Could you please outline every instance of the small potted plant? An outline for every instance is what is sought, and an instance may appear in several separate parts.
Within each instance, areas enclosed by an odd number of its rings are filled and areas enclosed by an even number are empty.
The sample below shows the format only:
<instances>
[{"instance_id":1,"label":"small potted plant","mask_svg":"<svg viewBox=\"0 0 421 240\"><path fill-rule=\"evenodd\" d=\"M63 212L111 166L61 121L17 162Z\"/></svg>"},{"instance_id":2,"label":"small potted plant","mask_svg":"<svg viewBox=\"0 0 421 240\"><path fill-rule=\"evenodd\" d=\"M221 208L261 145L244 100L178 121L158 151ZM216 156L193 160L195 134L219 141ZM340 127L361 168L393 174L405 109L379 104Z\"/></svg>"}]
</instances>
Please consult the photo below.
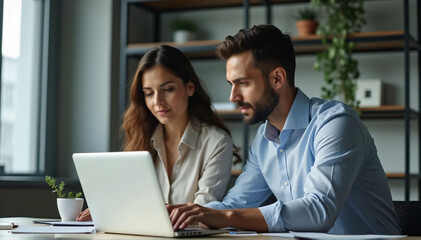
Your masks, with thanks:
<instances>
[{"instance_id":1,"label":"small potted plant","mask_svg":"<svg viewBox=\"0 0 421 240\"><path fill-rule=\"evenodd\" d=\"M314 35L316 31L318 25L317 18L317 14L315 10L311 8L303 8L298 11L298 13L295 18L296 19L296 23L298 34L298 36L305 36Z\"/></svg>"},{"instance_id":2,"label":"small potted plant","mask_svg":"<svg viewBox=\"0 0 421 240\"><path fill-rule=\"evenodd\" d=\"M53 193L56 193L58 197L57 200L57 205L60 216L62 221L75 221L81 211L84 201L81 191L75 194L72 192L67 192L69 193L64 192L64 188L65 184L63 181L58 185L56 184L56 180L50 176L46 176L45 179L46 183L53 189Z\"/></svg>"},{"instance_id":3,"label":"small potted plant","mask_svg":"<svg viewBox=\"0 0 421 240\"><path fill-rule=\"evenodd\" d=\"M197 29L197 27L196 23L190 20L184 19L174 19L176 20L172 21L169 27L173 32L174 41L177 43L181 43L194 40L195 38L195 33Z\"/></svg>"}]
</instances>

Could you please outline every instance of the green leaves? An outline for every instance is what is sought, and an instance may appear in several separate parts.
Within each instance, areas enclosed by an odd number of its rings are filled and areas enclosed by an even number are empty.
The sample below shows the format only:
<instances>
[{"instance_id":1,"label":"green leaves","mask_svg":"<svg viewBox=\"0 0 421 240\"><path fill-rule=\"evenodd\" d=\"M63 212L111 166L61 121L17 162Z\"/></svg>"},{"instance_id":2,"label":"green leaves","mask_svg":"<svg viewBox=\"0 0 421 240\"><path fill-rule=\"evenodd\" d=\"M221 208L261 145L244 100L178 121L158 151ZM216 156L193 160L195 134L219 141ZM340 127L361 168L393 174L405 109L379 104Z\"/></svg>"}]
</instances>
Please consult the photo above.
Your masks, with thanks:
<instances>
[{"instance_id":1,"label":"green leaves","mask_svg":"<svg viewBox=\"0 0 421 240\"><path fill-rule=\"evenodd\" d=\"M57 194L58 198L79 198L82 197L82 193L80 192L76 193L76 195L75 196L73 192L68 192L67 197L66 197L66 193L64 193L64 189L65 183L62 181L57 187L56 181L55 179L47 175L45 178L45 182L54 190L52 192Z\"/></svg>"},{"instance_id":2,"label":"green leaves","mask_svg":"<svg viewBox=\"0 0 421 240\"><path fill-rule=\"evenodd\" d=\"M314 9L310 8L304 8L299 10L298 9L298 13L294 18L297 20L317 20L317 13Z\"/></svg>"},{"instance_id":3,"label":"green leaves","mask_svg":"<svg viewBox=\"0 0 421 240\"><path fill-rule=\"evenodd\" d=\"M186 19L176 19L172 21L169 26L172 31L183 30L194 32L197 30L197 27L196 23L190 20Z\"/></svg>"},{"instance_id":4,"label":"green leaves","mask_svg":"<svg viewBox=\"0 0 421 240\"><path fill-rule=\"evenodd\" d=\"M325 45L325 50L318 54L314 67L318 71L323 70L324 74L324 78L326 85L322 87L322 97L330 99L336 98L353 107L358 107L358 103L355 99L356 84L355 81L359 77L358 62L352 58L352 52L355 47L355 43L347 40L347 36L351 33L359 32L365 23L363 4L363 0L311 0L311 4L322 10L326 15L326 21L320 24L317 34L321 35L323 44Z\"/></svg>"}]
</instances>

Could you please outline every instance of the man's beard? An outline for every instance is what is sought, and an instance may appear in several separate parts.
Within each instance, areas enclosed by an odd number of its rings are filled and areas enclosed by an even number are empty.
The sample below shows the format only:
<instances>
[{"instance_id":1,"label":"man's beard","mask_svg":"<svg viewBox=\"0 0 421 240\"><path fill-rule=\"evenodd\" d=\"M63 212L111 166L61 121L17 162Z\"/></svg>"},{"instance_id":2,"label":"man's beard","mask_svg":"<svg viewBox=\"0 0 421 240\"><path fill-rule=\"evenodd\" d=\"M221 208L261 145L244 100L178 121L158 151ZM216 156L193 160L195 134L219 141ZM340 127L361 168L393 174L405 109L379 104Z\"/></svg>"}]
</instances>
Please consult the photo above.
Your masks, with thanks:
<instances>
[{"instance_id":1,"label":"man's beard","mask_svg":"<svg viewBox=\"0 0 421 240\"><path fill-rule=\"evenodd\" d=\"M271 88L266 79L265 84L265 89L263 94L259 101L254 104L254 108L250 103L244 102L240 102L239 101L238 106L242 106L251 108L253 111L252 115L248 116L244 114L244 121L249 124L254 124L256 123L265 121L267 118L272 112L277 105L279 101L279 95Z\"/></svg>"}]
</instances>

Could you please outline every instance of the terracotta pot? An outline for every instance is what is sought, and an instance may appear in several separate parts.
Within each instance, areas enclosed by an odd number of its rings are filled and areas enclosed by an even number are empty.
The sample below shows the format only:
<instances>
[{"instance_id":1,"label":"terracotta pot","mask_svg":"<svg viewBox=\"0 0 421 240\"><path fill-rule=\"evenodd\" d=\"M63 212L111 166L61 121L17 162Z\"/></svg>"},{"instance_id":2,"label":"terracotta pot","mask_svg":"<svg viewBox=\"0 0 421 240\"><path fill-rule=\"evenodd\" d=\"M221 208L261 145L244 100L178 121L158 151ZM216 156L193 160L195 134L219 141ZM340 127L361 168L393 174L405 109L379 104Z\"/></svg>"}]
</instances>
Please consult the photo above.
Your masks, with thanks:
<instances>
[{"instance_id":1,"label":"terracotta pot","mask_svg":"<svg viewBox=\"0 0 421 240\"><path fill-rule=\"evenodd\" d=\"M318 24L318 22L311 20L298 20L296 23L297 28L298 32L298 36L305 36L314 35L316 31Z\"/></svg>"}]
</instances>

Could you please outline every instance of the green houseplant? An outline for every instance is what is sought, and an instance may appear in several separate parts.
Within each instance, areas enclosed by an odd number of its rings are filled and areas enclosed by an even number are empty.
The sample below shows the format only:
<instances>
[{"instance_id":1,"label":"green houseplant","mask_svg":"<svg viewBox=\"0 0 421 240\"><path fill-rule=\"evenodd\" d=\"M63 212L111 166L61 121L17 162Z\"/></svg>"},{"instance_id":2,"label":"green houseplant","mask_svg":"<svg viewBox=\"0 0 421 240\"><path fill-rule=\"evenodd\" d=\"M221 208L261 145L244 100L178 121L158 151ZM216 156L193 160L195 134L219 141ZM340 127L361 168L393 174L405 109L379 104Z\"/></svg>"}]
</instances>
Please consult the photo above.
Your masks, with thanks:
<instances>
[{"instance_id":1,"label":"green houseplant","mask_svg":"<svg viewBox=\"0 0 421 240\"><path fill-rule=\"evenodd\" d=\"M299 10L298 11L294 18L297 20L311 20L316 21L317 19L317 13L315 9L307 7L304 8Z\"/></svg>"},{"instance_id":2,"label":"green houseplant","mask_svg":"<svg viewBox=\"0 0 421 240\"><path fill-rule=\"evenodd\" d=\"M71 199L83 197L81 192L79 192L75 194L72 192L65 193L64 190L65 183L62 180L61 182L58 186L56 183L56 180L50 176L47 175L45 178L45 182L53 189L53 193L56 193L59 199L60 198L67 198Z\"/></svg>"},{"instance_id":3,"label":"green houseplant","mask_svg":"<svg viewBox=\"0 0 421 240\"><path fill-rule=\"evenodd\" d=\"M364 16L363 0L311 0L312 4L322 10L326 15L326 21L319 24L318 33L322 38L322 42L325 46L325 50L317 54L317 59L314 65L316 70L323 70L324 74L325 86L322 87L322 97L330 99L336 98L353 107L358 108L358 102L355 97L356 87L356 80L360 74L358 67L358 62L351 56L355 46L354 42L347 40L348 35L353 33L360 32L361 28L366 22Z\"/></svg>"},{"instance_id":4,"label":"green houseplant","mask_svg":"<svg viewBox=\"0 0 421 240\"><path fill-rule=\"evenodd\" d=\"M169 26L172 31L173 31L174 37L174 41L178 43L182 43L188 41L194 40L195 36L195 32L197 31L197 27L196 23L190 20L186 19L176 19L171 22Z\"/></svg>"},{"instance_id":5,"label":"green houseplant","mask_svg":"<svg viewBox=\"0 0 421 240\"><path fill-rule=\"evenodd\" d=\"M296 21L296 25L298 33L298 36L303 36L314 35L316 31L318 25L317 18L317 14L316 10L307 7L307 8L300 9L295 17Z\"/></svg>"},{"instance_id":6,"label":"green houseplant","mask_svg":"<svg viewBox=\"0 0 421 240\"><path fill-rule=\"evenodd\" d=\"M84 201L82 197L82 193L80 192L73 194L73 192L68 192L67 195L64 191L65 182L64 184L63 180L59 185L56 184L56 180L50 176L46 176L45 179L46 183L53 189L53 193L56 193L58 197L57 200L57 207L62 221L75 221L82 209Z\"/></svg>"}]
</instances>

